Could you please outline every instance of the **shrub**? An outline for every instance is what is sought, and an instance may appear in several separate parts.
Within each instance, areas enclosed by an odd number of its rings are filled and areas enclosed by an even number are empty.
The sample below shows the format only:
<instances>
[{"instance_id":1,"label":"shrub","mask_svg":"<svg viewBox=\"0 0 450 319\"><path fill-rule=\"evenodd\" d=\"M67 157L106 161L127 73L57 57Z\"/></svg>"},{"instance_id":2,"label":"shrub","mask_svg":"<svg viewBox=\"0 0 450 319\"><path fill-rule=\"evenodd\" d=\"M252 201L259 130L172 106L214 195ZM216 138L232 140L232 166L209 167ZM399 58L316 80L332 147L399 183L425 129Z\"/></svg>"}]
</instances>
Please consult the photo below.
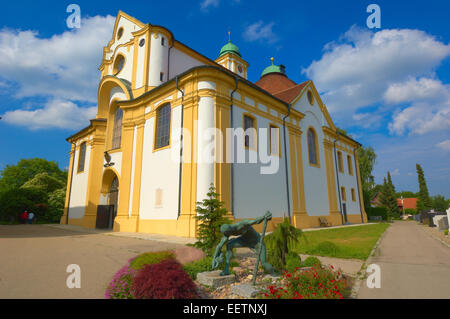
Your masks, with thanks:
<instances>
[{"instance_id":1,"label":"shrub","mask_svg":"<svg viewBox=\"0 0 450 319\"><path fill-rule=\"evenodd\" d=\"M449 232L449 230L447 229L445 229L444 232L445 235L447 236Z\"/></svg>"},{"instance_id":2,"label":"shrub","mask_svg":"<svg viewBox=\"0 0 450 319\"><path fill-rule=\"evenodd\" d=\"M260 294L260 298L271 299L343 299L346 292L347 284L341 277L340 272L336 272L331 268L324 269L319 267L314 267L315 268L306 271L299 269L285 272L282 277L282 286L278 287L274 286L269 286L267 290L263 290Z\"/></svg>"},{"instance_id":3,"label":"shrub","mask_svg":"<svg viewBox=\"0 0 450 319\"><path fill-rule=\"evenodd\" d=\"M185 264L184 269L189 276L194 280L196 280L197 274L201 272L210 271L212 270L211 263L212 265L212 257L205 257L200 260Z\"/></svg>"},{"instance_id":4,"label":"shrub","mask_svg":"<svg viewBox=\"0 0 450 319\"><path fill-rule=\"evenodd\" d=\"M146 265L151 265L156 264L168 259L174 259L174 254L170 251L162 251L158 252L150 252L144 253L140 255L133 259L130 263L130 268L137 270L143 269Z\"/></svg>"},{"instance_id":5,"label":"shrub","mask_svg":"<svg viewBox=\"0 0 450 319\"><path fill-rule=\"evenodd\" d=\"M114 276L112 280L108 286L105 293L105 299L133 299L133 296L131 292L131 287L132 283L137 271L129 267L129 265L126 265L119 270ZM134 259L130 259L129 262L133 260Z\"/></svg>"},{"instance_id":6,"label":"shrub","mask_svg":"<svg viewBox=\"0 0 450 319\"><path fill-rule=\"evenodd\" d=\"M195 284L191 278L183 269L182 265L174 259L167 259L157 264L147 265L139 271L134 280L132 287L133 297L141 299L191 299L199 297L197 293Z\"/></svg>"},{"instance_id":7,"label":"shrub","mask_svg":"<svg viewBox=\"0 0 450 319\"><path fill-rule=\"evenodd\" d=\"M302 267L302 262L300 257L297 253L291 252L289 252L286 256L286 270L290 271L294 271L297 267L298 268Z\"/></svg>"},{"instance_id":8,"label":"shrub","mask_svg":"<svg viewBox=\"0 0 450 319\"><path fill-rule=\"evenodd\" d=\"M215 188L213 184L211 184L206 198L201 202L197 202L196 211L197 213L196 218L198 222L198 234L197 236L198 240L194 245L194 247L202 249L207 255L211 255L214 253L214 249L222 236L220 229L221 225L232 222L227 218L226 219L227 210L224 206L224 202L219 201L219 194L215 192Z\"/></svg>"},{"instance_id":9,"label":"shrub","mask_svg":"<svg viewBox=\"0 0 450 319\"><path fill-rule=\"evenodd\" d=\"M368 217L377 216L381 216L383 220L387 220L387 211L386 207L369 207L371 208L366 211Z\"/></svg>"},{"instance_id":10,"label":"shrub","mask_svg":"<svg viewBox=\"0 0 450 319\"><path fill-rule=\"evenodd\" d=\"M416 209L408 208L404 210L405 215L416 215L418 213Z\"/></svg>"},{"instance_id":11,"label":"shrub","mask_svg":"<svg viewBox=\"0 0 450 319\"><path fill-rule=\"evenodd\" d=\"M336 256L339 249L337 245L332 242L328 241L324 241L322 242L321 242L313 249L315 254L319 255L332 256Z\"/></svg>"},{"instance_id":12,"label":"shrub","mask_svg":"<svg viewBox=\"0 0 450 319\"><path fill-rule=\"evenodd\" d=\"M320 261L317 257L311 256L310 256L306 258L303 264L304 267L311 267L315 266L319 267L321 266L321 262Z\"/></svg>"},{"instance_id":13,"label":"shrub","mask_svg":"<svg viewBox=\"0 0 450 319\"><path fill-rule=\"evenodd\" d=\"M273 232L269 235L265 237L265 242L267 246L267 250L268 262L278 271L285 269L286 265L286 257L292 245L296 243L303 234L301 230L296 228L292 225L290 223L288 218L285 218L283 222L278 224Z\"/></svg>"}]
</instances>

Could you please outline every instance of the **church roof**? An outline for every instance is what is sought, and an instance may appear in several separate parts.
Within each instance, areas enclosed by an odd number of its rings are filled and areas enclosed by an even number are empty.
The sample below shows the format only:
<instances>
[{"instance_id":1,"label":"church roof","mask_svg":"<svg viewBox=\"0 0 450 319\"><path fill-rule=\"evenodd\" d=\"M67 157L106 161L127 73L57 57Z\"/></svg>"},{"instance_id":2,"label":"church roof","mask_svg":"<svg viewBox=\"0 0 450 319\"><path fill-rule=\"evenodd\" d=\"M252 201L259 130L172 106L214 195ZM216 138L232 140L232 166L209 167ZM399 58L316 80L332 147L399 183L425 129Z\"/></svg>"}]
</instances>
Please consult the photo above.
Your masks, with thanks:
<instances>
[{"instance_id":1,"label":"church roof","mask_svg":"<svg viewBox=\"0 0 450 319\"><path fill-rule=\"evenodd\" d=\"M273 95L274 94L285 90L293 87L298 84L288 78L285 74L277 73L270 73L260 78L255 84Z\"/></svg>"},{"instance_id":2,"label":"church roof","mask_svg":"<svg viewBox=\"0 0 450 319\"><path fill-rule=\"evenodd\" d=\"M292 102L301 92L308 82L309 81L306 81L291 87L287 89L273 94L276 97L288 103Z\"/></svg>"}]
</instances>

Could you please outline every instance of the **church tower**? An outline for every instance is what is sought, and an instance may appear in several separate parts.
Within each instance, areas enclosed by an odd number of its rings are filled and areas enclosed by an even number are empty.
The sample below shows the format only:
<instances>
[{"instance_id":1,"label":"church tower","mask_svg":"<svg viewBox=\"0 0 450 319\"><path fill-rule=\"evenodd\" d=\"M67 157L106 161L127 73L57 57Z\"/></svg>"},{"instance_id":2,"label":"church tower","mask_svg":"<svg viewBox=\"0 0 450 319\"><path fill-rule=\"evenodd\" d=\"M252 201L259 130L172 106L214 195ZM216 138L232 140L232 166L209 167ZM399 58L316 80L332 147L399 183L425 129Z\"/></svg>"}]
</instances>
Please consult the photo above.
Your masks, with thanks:
<instances>
[{"instance_id":1,"label":"church tower","mask_svg":"<svg viewBox=\"0 0 450 319\"><path fill-rule=\"evenodd\" d=\"M231 42L230 36L230 32L228 32L229 36L229 42L223 46L220 51L219 56L215 61L216 62L224 67L246 79L247 79L247 71L249 64L243 58L242 60L241 54L238 47Z\"/></svg>"}]
</instances>

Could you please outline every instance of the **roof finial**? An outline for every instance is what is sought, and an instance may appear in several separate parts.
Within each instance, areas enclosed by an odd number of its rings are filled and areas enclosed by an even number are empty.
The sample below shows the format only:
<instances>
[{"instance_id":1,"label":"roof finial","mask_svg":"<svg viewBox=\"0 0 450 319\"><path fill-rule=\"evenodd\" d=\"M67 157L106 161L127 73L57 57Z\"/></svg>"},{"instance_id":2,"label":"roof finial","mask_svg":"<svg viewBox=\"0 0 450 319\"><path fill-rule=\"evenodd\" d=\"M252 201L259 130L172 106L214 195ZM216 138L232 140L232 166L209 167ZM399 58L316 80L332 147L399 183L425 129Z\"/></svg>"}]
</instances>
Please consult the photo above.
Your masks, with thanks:
<instances>
[{"instance_id":1,"label":"roof finial","mask_svg":"<svg viewBox=\"0 0 450 319\"><path fill-rule=\"evenodd\" d=\"M274 58L273 57L270 58L272 64L273 66Z\"/></svg>"},{"instance_id":2,"label":"roof finial","mask_svg":"<svg viewBox=\"0 0 450 319\"><path fill-rule=\"evenodd\" d=\"M229 42L231 42L231 33L229 29L228 34L229 38Z\"/></svg>"}]
</instances>

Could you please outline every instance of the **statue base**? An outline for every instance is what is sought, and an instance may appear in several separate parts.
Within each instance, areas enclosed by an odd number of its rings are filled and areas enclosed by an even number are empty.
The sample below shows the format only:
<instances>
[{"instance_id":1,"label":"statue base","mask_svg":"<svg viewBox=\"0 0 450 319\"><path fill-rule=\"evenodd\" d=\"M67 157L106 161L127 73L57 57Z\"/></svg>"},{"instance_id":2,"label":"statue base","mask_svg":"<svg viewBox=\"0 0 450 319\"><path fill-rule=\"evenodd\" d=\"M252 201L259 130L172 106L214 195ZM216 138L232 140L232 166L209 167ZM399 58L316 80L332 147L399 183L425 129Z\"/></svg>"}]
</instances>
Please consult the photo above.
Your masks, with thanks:
<instances>
[{"instance_id":1,"label":"statue base","mask_svg":"<svg viewBox=\"0 0 450 319\"><path fill-rule=\"evenodd\" d=\"M245 284L240 284L231 286L231 293L232 293L241 297L246 298L253 298L257 296L257 295L260 290L254 287L254 286L249 283L243 283Z\"/></svg>"},{"instance_id":2,"label":"statue base","mask_svg":"<svg viewBox=\"0 0 450 319\"><path fill-rule=\"evenodd\" d=\"M236 278L234 274L224 276L220 276L221 270L217 270L215 271L211 271L199 273L197 275L197 281L201 284L215 288L216 288L236 282Z\"/></svg>"}]
</instances>

